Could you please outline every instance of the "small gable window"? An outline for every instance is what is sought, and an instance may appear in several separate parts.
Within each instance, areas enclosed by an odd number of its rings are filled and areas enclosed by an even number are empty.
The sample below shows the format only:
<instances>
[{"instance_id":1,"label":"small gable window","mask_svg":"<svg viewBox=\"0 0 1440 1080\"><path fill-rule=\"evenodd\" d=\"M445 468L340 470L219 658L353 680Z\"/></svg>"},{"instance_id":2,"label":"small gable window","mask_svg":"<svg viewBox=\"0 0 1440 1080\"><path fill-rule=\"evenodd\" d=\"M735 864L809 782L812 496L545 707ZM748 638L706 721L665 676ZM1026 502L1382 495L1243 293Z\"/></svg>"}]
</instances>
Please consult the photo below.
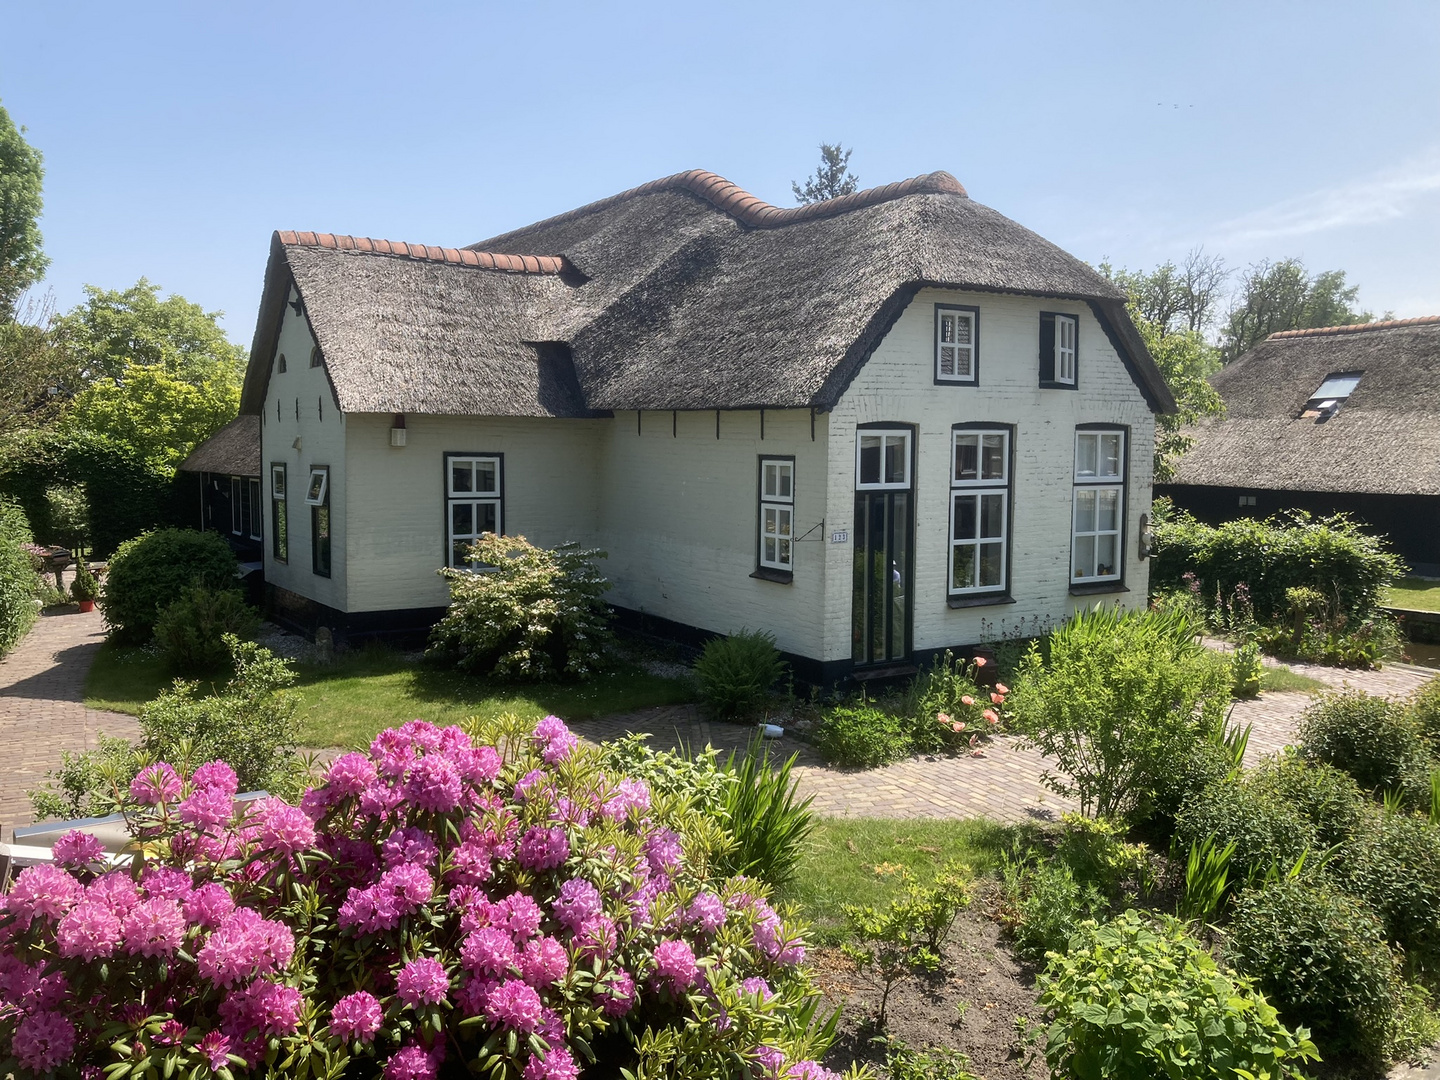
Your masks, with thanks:
<instances>
[{"instance_id":1,"label":"small gable window","mask_svg":"<svg viewBox=\"0 0 1440 1080\"><path fill-rule=\"evenodd\" d=\"M1318 419L1327 419L1339 410L1359 383L1364 372L1342 372L1329 374L1306 403L1301 413L1301 418Z\"/></svg>"},{"instance_id":2,"label":"small gable window","mask_svg":"<svg viewBox=\"0 0 1440 1080\"><path fill-rule=\"evenodd\" d=\"M1039 347L1039 385L1044 388L1075 389L1078 379L1078 318L1071 314L1042 312L1040 316Z\"/></svg>"},{"instance_id":3,"label":"small gable window","mask_svg":"<svg viewBox=\"0 0 1440 1080\"><path fill-rule=\"evenodd\" d=\"M322 366L322 356L318 344L312 347L310 355L310 362L309 366L313 368Z\"/></svg>"},{"instance_id":4,"label":"small gable window","mask_svg":"<svg viewBox=\"0 0 1440 1080\"><path fill-rule=\"evenodd\" d=\"M936 305L935 382L976 384L978 375L978 308L952 305Z\"/></svg>"},{"instance_id":5,"label":"small gable window","mask_svg":"<svg viewBox=\"0 0 1440 1080\"><path fill-rule=\"evenodd\" d=\"M287 363L285 355L282 353L278 355L276 369L277 373L285 373L287 369Z\"/></svg>"}]
</instances>

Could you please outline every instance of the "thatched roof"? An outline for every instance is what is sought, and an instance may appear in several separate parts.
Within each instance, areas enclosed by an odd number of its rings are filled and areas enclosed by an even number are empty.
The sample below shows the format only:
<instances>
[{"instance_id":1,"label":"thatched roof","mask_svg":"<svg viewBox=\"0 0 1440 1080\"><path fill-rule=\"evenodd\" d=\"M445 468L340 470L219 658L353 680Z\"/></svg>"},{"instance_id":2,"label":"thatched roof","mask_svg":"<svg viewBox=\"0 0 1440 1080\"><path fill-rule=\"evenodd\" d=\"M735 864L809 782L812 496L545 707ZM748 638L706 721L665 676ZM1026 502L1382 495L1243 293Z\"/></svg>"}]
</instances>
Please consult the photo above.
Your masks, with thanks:
<instances>
[{"instance_id":1,"label":"thatched roof","mask_svg":"<svg viewBox=\"0 0 1440 1080\"><path fill-rule=\"evenodd\" d=\"M1397 494L1440 494L1440 317L1273 334L1211 380L1228 407L1225 418L1201 422L1192 430L1196 442L1179 463L1176 484L1264 489ZM1301 417L1306 405L1328 375L1345 372L1362 373L1352 393L1329 415Z\"/></svg>"},{"instance_id":2,"label":"thatched roof","mask_svg":"<svg viewBox=\"0 0 1440 1080\"><path fill-rule=\"evenodd\" d=\"M341 408L347 411L404 411L507 415L582 415L588 410L831 407L917 290L934 286L1068 298L1090 304L1154 410L1174 409L1168 389L1124 312L1124 294L1092 268L968 196L949 173L934 173L831 201L786 210L770 206L715 175L695 169L459 250L306 234L276 234L243 406L249 412L261 407L283 294L292 280L304 301ZM551 373L547 372L536 342L550 342Z\"/></svg>"},{"instance_id":3,"label":"thatched roof","mask_svg":"<svg viewBox=\"0 0 1440 1080\"><path fill-rule=\"evenodd\" d=\"M206 472L238 475L259 476L261 471L260 419L258 415L240 415L194 449L180 465L178 470L189 472Z\"/></svg>"}]
</instances>

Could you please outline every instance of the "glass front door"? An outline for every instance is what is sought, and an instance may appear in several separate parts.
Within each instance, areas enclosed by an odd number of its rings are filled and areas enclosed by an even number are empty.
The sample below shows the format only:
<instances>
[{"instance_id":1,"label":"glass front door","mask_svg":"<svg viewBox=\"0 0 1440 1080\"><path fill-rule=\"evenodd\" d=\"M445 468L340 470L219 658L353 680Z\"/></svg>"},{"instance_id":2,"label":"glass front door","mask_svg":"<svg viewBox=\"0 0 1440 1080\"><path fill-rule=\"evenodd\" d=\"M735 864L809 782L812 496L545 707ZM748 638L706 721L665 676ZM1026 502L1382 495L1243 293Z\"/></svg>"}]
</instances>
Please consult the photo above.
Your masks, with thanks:
<instances>
[{"instance_id":1,"label":"glass front door","mask_svg":"<svg viewBox=\"0 0 1440 1080\"><path fill-rule=\"evenodd\" d=\"M909 657L911 645L912 593L913 499L911 488L911 433L908 429L862 430L858 433L852 612L852 658L857 667L901 663Z\"/></svg>"}]
</instances>

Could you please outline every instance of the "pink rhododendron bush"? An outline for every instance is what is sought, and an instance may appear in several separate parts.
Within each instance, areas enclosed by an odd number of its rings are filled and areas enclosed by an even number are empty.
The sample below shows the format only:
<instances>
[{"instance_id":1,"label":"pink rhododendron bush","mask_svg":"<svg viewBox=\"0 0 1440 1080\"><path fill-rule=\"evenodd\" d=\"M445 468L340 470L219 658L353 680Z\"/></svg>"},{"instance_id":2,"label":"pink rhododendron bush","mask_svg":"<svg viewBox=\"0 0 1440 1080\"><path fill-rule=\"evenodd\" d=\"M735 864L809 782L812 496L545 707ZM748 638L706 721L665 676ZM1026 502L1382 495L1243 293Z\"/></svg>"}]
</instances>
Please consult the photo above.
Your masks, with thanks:
<instances>
[{"instance_id":1,"label":"pink rhododendron bush","mask_svg":"<svg viewBox=\"0 0 1440 1080\"><path fill-rule=\"evenodd\" d=\"M143 769L132 784L127 811L138 852L127 870L104 869L94 838L71 832L55 846L56 866L34 866L18 874L0 912L0 1056L0 1074L98 1077L244 1075L375 1076L404 1080L473 1073L499 1080L564 1080L581 1075L822 1079L835 1076L815 1064L833 1034L802 969L801 933L770 906L761 883L709 870L729 841L713 819L681 797L652 794L644 782L605 773L597 755L551 716L535 726L501 722L488 745L459 728L412 722L378 735L368 752L341 755L297 806L267 798L236 813L234 772L217 761L184 776L163 762Z\"/></svg>"}]
</instances>

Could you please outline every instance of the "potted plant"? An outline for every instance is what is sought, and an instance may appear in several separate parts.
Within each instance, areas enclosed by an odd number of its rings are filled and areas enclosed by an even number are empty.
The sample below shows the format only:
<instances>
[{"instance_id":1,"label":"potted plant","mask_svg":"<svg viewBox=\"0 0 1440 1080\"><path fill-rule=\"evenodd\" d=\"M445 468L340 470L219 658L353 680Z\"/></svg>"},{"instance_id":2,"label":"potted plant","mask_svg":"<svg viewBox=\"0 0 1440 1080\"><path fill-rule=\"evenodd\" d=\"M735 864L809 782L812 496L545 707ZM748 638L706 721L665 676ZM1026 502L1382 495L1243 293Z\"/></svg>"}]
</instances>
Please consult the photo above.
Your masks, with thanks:
<instances>
[{"instance_id":1,"label":"potted plant","mask_svg":"<svg viewBox=\"0 0 1440 1080\"><path fill-rule=\"evenodd\" d=\"M77 564L77 569L70 588L71 595L78 604L81 612L88 612L94 609L96 598L99 592L99 583L85 560L81 559Z\"/></svg>"}]
</instances>

